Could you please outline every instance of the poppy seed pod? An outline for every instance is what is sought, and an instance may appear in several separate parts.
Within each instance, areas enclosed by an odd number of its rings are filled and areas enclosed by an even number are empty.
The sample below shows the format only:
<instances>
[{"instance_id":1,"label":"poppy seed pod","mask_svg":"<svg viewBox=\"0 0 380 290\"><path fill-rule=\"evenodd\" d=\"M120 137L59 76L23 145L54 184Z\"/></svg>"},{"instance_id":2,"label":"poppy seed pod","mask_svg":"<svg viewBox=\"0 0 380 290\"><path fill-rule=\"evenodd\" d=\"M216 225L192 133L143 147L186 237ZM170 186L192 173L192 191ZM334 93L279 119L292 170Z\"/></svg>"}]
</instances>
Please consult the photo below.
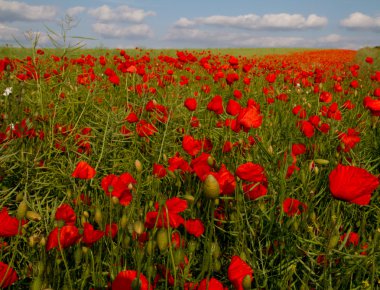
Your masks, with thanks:
<instances>
[{"instance_id":1,"label":"poppy seed pod","mask_svg":"<svg viewBox=\"0 0 380 290\"><path fill-rule=\"evenodd\" d=\"M18 220L23 220L21 219L25 218L28 208L28 207L27 203L23 200L24 201L21 201L17 209L17 211L16 216Z\"/></svg>"},{"instance_id":2,"label":"poppy seed pod","mask_svg":"<svg viewBox=\"0 0 380 290\"><path fill-rule=\"evenodd\" d=\"M167 229L163 228L161 228L157 231L156 235L156 239L157 245L160 251L163 251L168 248L169 242Z\"/></svg>"},{"instance_id":3,"label":"poppy seed pod","mask_svg":"<svg viewBox=\"0 0 380 290\"><path fill-rule=\"evenodd\" d=\"M203 184L203 189L205 197L211 199L215 199L219 197L220 192L220 188L219 184L217 180L213 175L209 174L206 178Z\"/></svg>"}]
</instances>

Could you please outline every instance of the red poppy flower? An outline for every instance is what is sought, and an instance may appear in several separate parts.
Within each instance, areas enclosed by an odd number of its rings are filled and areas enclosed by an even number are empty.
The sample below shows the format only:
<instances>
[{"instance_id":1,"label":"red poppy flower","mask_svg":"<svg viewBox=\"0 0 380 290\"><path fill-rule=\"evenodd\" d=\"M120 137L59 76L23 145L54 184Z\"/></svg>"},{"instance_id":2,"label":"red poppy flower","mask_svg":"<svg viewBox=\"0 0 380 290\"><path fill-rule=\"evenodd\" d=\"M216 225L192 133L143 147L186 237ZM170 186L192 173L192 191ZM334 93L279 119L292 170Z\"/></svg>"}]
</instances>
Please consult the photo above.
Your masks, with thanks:
<instances>
[{"instance_id":1,"label":"red poppy flower","mask_svg":"<svg viewBox=\"0 0 380 290\"><path fill-rule=\"evenodd\" d=\"M153 166L153 175L158 178L161 178L165 177L167 173L165 168L164 166L160 164L154 163Z\"/></svg>"},{"instance_id":2,"label":"red poppy flower","mask_svg":"<svg viewBox=\"0 0 380 290\"><path fill-rule=\"evenodd\" d=\"M232 99L230 99L227 104L226 111L229 115L235 116L239 114L241 109L241 105L236 101Z\"/></svg>"},{"instance_id":3,"label":"red poppy flower","mask_svg":"<svg viewBox=\"0 0 380 290\"><path fill-rule=\"evenodd\" d=\"M199 219L189 219L184 222L184 224L185 228L188 233L195 236L195 237L199 237L204 233L205 229L205 228L201 220Z\"/></svg>"},{"instance_id":4,"label":"red poppy flower","mask_svg":"<svg viewBox=\"0 0 380 290\"><path fill-rule=\"evenodd\" d=\"M209 279L205 278L199 283L197 290L223 290L225 289L223 285L220 281L213 277Z\"/></svg>"},{"instance_id":5,"label":"red poppy flower","mask_svg":"<svg viewBox=\"0 0 380 290\"><path fill-rule=\"evenodd\" d=\"M107 222L105 229L105 234L106 236L110 236L113 240L118 232L118 227L116 223L114 223L108 224Z\"/></svg>"},{"instance_id":6,"label":"red poppy flower","mask_svg":"<svg viewBox=\"0 0 380 290\"><path fill-rule=\"evenodd\" d=\"M297 156L305 153L306 151L306 146L304 144L300 143L296 144L292 144L292 155Z\"/></svg>"},{"instance_id":7,"label":"red poppy flower","mask_svg":"<svg viewBox=\"0 0 380 290\"><path fill-rule=\"evenodd\" d=\"M251 267L238 256L237 257L236 255L232 257L231 262L228 268L228 278L230 282L234 285L235 289L239 290L243 290L244 289L242 284L243 280L247 275L251 277L251 281L253 277L253 271Z\"/></svg>"},{"instance_id":8,"label":"red poppy flower","mask_svg":"<svg viewBox=\"0 0 380 290\"><path fill-rule=\"evenodd\" d=\"M251 200L254 200L262 196L265 196L267 193L267 186L260 183L243 183L242 188L243 186L243 192L246 197Z\"/></svg>"},{"instance_id":9,"label":"red poppy flower","mask_svg":"<svg viewBox=\"0 0 380 290\"><path fill-rule=\"evenodd\" d=\"M136 131L139 137L147 137L152 135L159 131L157 129L153 124L147 122L146 120L140 120L136 125Z\"/></svg>"},{"instance_id":10,"label":"red poppy flower","mask_svg":"<svg viewBox=\"0 0 380 290\"><path fill-rule=\"evenodd\" d=\"M368 205L370 202L371 196L374 190L378 187L379 183L378 178L370 173L364 169L358 167L352 166L346 166L340 164L333 170L332 170L329 176L330 186L330 190L333 196L337 199L360 205Z\"/></svg>"},{"instance_id":11,"label":"red poppy flower","mask_svg":"<svg viewBox=\"0 0 380 290\"><path fill-rule=\"evenodd\" d=\"M242 108L239 113L236 120L239 125L243 127L243 130L247 132L249 129L253 128L257 128L261 126L263 118L263 115L260 114L260 110L258 109L254 106L249 106L246 108Z\"/></svg>"},{"instance_id":12,"label":"red poppy flower","mask_svg":"<svg viewBox=\"0 0 380 290\"><path fill-rule=\"evenodd\" d=\"M83 161L79 161L73 173L72 172L72 177L76 178L85 179L91 179L95 176L96 172L94 168L90 166L87 162Z\"/></svg>"},{"instance_id":13,"label":"red poppy flower","mask_svg":"<svg viewBox=\"0 0 380 290\"><path fill-rule=\"evenodd\" d=\"M350 151L350 150L356 146L356 144L360 142L361 140L361 138L359 136L360 133L356 131L356 130L352 128L348 128L348 129L347 133L343 132L339 133L338 137L339 139L344 145L343 151L346 152Z\"/></svg>"},{"instance_id":14,"label":"red poppy flower","mask_svg":"<svg viewBox=\"0 0 380 290\"><path fill-rule=\"evenodd\" d=\"M348 247L352 245L354 246L358 246L359 244L360 238L359 234L354 232L350 232L348 236L347 240L345 244L346 247ZM345 232L344 234L340 236L340 242L342 242L346 239L347 235Z\"/></svg>"},{"instance_id":15,"label":"red poppy flower","mask_svg":"<svg viewBox=\"0 0 380 290\"><path fill-rule=\"evenodd\" d=\"M243 180L251 182L267 182L267 179L265 175L265 171L263 167L261 165L250 162L247 162L247 163L240 165L236 170L235 174L240 178Z\"/></svg>"},{"instance_id":16,"label":"red poppy flower","mask_svg":"<svg viewBox=\"0 0 380 290\"><path fill-rule=\"evenodd\" d=\"M299 215L303 212L307 210L307 206L306 204L301 202L296 199L292 198L286 198L283 202L282 206L284 213L288 215L290 217L295 215Z\"/></svg>"},{"instance_id":17,"label":"red poppy flower","mask_svg":"<svg viewBox=\"0 0 380 290\"><path fill-rule=\"evenodd\" d=\"M178 214L182 212L187 208L187 201L176 197L166 200L165 204L161 206L156 202L155 207L156 211L151 211L146 214L145 226L151 229L156 225L157 228L161 228L163 227L168 228L169 224L173 228L177 228L184 223L184 218Z\"/></svg>"},{"instance_id":18,"label":"red poppy flower","mask_svg":"<svg viewBox=\"0 0 380 290\"><path fill-rule=\"evenodd\" d=\"M210 154L204 153L203 153L191 161L190 165L195 174L196 174L201 181L204 181L209 173L210 173L211 169L210 165L208 163L208 159L210 156Z\"/></svg>"},{"instance_id":19,"label":"red poppy flower","mask_svg":"<svg viewBox=\"0 0 380 290\"><path fill-rule=\"evenodd\" d=\"M183 138L182 143L182 147L189 155L194 156L198 154L201 151L202 147L202 142L199 140L194 139L193 137L189 135L185 135Z\"/></svg>"},{"instance_id":20,"label":"red poppy flower","mask_svg":"<svg viewBox=\"0 0 380 290\"><path fill-rule=\"evenodd\" d=\"M53 230L49 235L47 239L46 247L46 251L48 251L54 248L60 247L62 249L66 248L76 243L81 237L81 236L77 227L73 225L66 225L60 228L57 227L53 229Z\"/></svg>"},{"instance_id":21,"label":"red poppy flower","mask_svg":"<svg viewBox=\"0 0 380 290\"><path fill-rule=\"evenodd\" d=\"M55 219L58 220L62 220L64 221L66 225L74 225L76 221L76 215L74 211L70 205L66 204L62 204L62 205L58 207L56 212L55 215Z\"/></svg>"},{"instance_id":22,"label":"red poppy flower","mask_svg":"<svg viewBox=\"0 0 380 290\"><path fill-rule=\"evenodd\" d=\"M15 217L11 217L8 213L8 212L7 208L3 207L0 213L0 237L11 237L21 233L19 230L20 221ZM27 220L21 220L21 225L25 224Z\"/></svg>"},{"instance_id":23,"label":"red poppy flower","mask_svg":"<svg viewBox=\"0 0 380 290\"><path fill-rule=\"evenodd\" d=\"M168 163L169 165L168 170L173 172L174 171L178 169L180 169L184 172L191 172L191 168L187 161L182 157L180 156L178 152L177 152L174 157L169 158Z\"/></svg>"},{"instance_id":24,"label":"red poppy flower","mask_svg":"<svg viewBox=\"0 0 380 290\"><path fill-rule=\"evenodd\" d=\"M233 96L237 99L241 99L243 95L241 91L237 89L235 89L233 93Z\"/></svg>"},{"instance_id":25,"label":"red poppy flower","mask_svg":"<svg viewBox=\"0 0 380 290\"><path fill-rule=\"evenodd\" d=\"M371 97L367 96L363 99L363 104L365 108L369 109L372 115L375 116L380 116L380 99L372 99Z\"/></svg>"},{"instance_id":26,"label":"red poppy flower","mask_svg":"<svg viewBox=\"0 0 380 290\"><path fill-rule=\"evenodd\" d=\"M81 241L89 247L91 246L97 241L103 237L105 233L103 231L99 230L94 230L93 226L89 223L85 222L83 225L84 228L83 232L83 236Z\"/></svg>"},{"instance_id":27,"label":"red poppy flower","mask_svg":"<svg viewBox=\"0 0 380 290\"><path fill-rule=\"evenodd\" d=\"M220 168L218 172L213 172L211 173L217 180L219 184L220 192L220 194L225 195L230 195L234 193L235 191L236 185L236 181L234 175L228 170L224 164L221 164Z\"/></svg>"},{"instance_id":28,"label":"red poppy flower","mask_svg":"<svg viewBox=\"0 0 380 290\"><path fill-rule=\"evenodd\" d=\"M195 111L197 107L197 102L195 98L187 98L184 103L185 107L190 111Z\"/></svg>"},{"instance_id":29,"label":"red poppy flower","mask_svg":"<svg viewBox=\"0 0 380 290\"><path fill-rule=\"evenodd\" d=\"M120 272L119 272L112 283L112 290L129 290L136 289L145 290L152 289L152 287L149 287L149 283L146 277L145 277L141 272L138 280L136 280L137 276L137 271L133 270L124 270ZM140 286L138 289L135 285L135 283Z\"/></svg>"},{"instance_id":30,"label":"red poppy flower","mask_svg":"<svg viewBox=\"0 0 380 290\"><path fill-rule=\"evenodd\" d=\"M209 103L208 102L207 109L210 111L212 111L217 114L222 114L224 110L223 109L223 101L221 96L219 95L215 95Z\"/></svg>"},{"instance_id":31,"label":"red poppy flower","mask_svg":"<svg viewBox=\"0 0 380 290\"><path fill-rule=\"evenodd\" d=\"M127 121L129 123L135 123L139 121L139 119L136 113L132 112L131 111L125 119L125 121Z\"/></svg>"},{"instance_id":32,"label":"red poppy flower","mask_svg":"<svg viewBox=\"0 0 380 290\"><path fill-rule=\"evenodd\" d=\"M326 103L330 103L331 102L333 98L332 97L332 93L325 91L324 91L320 93L319 101L322 102Z\"/></svg>"},{"instance_id":33,"label":"red poppy flower","mask_svg":"<svg viewBox=\"0 0 380 290\"><path fill-rule=\"evenodd\" d=\"M15 270L6 264L0 261L0 288L6 288L10 286L16 282L18 280L18 276Z\"/></svg>"},{"instance_id":34,"label":"red poppy flower","mask_svg":"<svg viewBox=\"0 0 380 290\"><path fill-rule=\"evenodd\" d=\"M274 83L276 80L276 74L272 73L268 74L266 77L266 81L268 81L270 83Z\"/></svg>"},{"instance_id":35,"label":"red poppy flower","mask_svg":"<svg viewBox=\"0 0 380 290\"><path fill-rule=\"evenodd\" d=\"M119 203L123 206L127 206L132 200L132 195L130 189L129 189L131 184L137 184L136 180L128 173L122 173L119 177L113 174L108 175L101 180L101 186L105 192L109 196L114 196L119 199Z\"/></svg>"},{"instance_id":36,"label":"red poppy flower","mask_svg":"<svg viewBox=\"0 0 380 290\"><path fill-rule=\"evenodd\" d=\"M308 138L311 138L314 134L314 126L308 121L300 121L298 124L298 126L303 134Z\"/></svg>"}]
</instances>

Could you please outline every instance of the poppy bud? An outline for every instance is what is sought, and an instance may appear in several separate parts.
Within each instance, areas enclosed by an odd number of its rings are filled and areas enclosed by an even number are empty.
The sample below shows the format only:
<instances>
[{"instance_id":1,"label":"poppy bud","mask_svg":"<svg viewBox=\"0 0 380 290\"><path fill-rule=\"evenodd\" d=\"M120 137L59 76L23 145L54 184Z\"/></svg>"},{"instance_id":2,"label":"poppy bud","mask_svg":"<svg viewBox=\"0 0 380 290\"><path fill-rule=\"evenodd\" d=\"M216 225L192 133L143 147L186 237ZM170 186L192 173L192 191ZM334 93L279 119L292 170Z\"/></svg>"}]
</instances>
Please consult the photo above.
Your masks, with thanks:
<instances>
[{"instance_id":1,"label":"poppy bud","mask_svg":"<svg viewBox=\"0 0 380 290\"><path fill-rule=\"evenodd\" d=\"M18 193L16 196L16 201L17 203L23 201L24 197L23 193Z\"/></svg>"},{"instance_id":2,"label":"poppy bud","mask_svg":"<svg viewBox=\"0 0 380 290\"><path fill-rule=\"evenodd\" d=\"M74 253L74 257L75 265L77 266L81 263L82 257L82 249L78 247L75 251Z\"/></svg>"},{"instance_id":3,"label":"poppy bud","mask_svg":"<svg viewBox=\"0 0 380 290\"><path fill-rule=\"evenodd\" d=\"M315 159L314 162L320 165L325 165L329 164L329 160L323 159Z\"/></svg>"},{"instance_id":4,"label":"poppy bud","mask_svg":"<svg viewBox=\"0 0 380 290\"><path fill-rule=\"evenodd\" d=\"M89 249L88 247L84 246L83 245L81 249L83 254L86 255L88 253Z\"/></svg>"},{"instance_id":5,"label":"poppy bud","mask_svg":"<svg viewBox=\"0 0 380 290\"><path fill-rule=\"evenodd\" d=\"M42 218L37 212L33 211L27 211L25 216L26 216L27 219L31 220L36 222L41 221Z\"/></svg>"},{"instance_id":6,"label":"poppy bud","mask_svg":"<svg viewBox=\"0 0 380 290\"><path fill-rule=\"evenodd\" d=\"M127 214L123 214L120 220L120 226L122 229L126 228L128 221L128 219L126 215Z\"/></svg>"},{"instance_id":7,"label":"poppy bud","mask_svg":"<svg viewBox=\"0 0 380 290\"><path fill-rule=\"evenodd\" d=\"M30 290L41 290L42 288L42 283L43 285L42 278L39 276L37 276L32 282L30 288Z\"/></svg>"},{"instance_id":8,"label":"poppy bud","mask_svg":"<svg viewBox=\"0 0 380 290\"><path fill-rule=\"evenodd\" d=\"M211 156L208 156L207 161L208 165L212 167L214 167L215 163L215 159Z\"/></svg>"},{"instance_id":9,"label":"poppy bud","mask_svg":"<svg viewBox=\"0 0 380 290\"><path fill-rule=\"evenodd\" d=\"M221 269L221 263L219 259L215 259L213 262L213 266L212 264L213 270L215 272L219 272Z\"/></svg>"},{"instance_id":10,"label":"poppy bud","mask_svg":"<svg viewBox=\"0 0 380 290\"><path fill-rule=\"evenodd\" d=\"M197 247L197 245L198 245L196 241L192 240L187 243L188 250L190 253L194 253L196 251Z\"/></svg>"},{"instance_id":11,"label":"poppy bud","mask_svg":"<svg viewBox=\"0 0 380 290\"><path fill-rule=\"evenodd\" d=\"M33 234L33 235L29 237L28 242L29 245L32 249L39 241L40 240L38 235L37 234Z\"/></svg>"},{"instance_id":12,"label":"poppy bud","mask_svg":"<svg viewBox=\"0 0 380 290\"><path fill-rule=\"evenodd\" d=\"M133 225L133 230L139 235L140 235L144 232L145 228L144 223L141 221L136 221Z\"/></svg>"},{"instance_id":13,"label":"poppy bud","mask_svg":"<svg viewBox=\"0 0 380 290\"><path fill-rule=\"evenodd\" d=\"M119 200L116 196L112 196L111 200L114 205L115 205L119 204Z\"/></svg>"},{"instance_id":14,"label":"poppy bud","mask_svg":"<svg viewBox=\"0 0 380 290\"><path fill-rule=\"evenodd\" d=\"M156 239L158 247L161 250L159 251L164 251L168 246L169 245L168 234L167 230L165 228L161 228L157 231L156 235Z\"/></svg>"},{"instance_id":15,"label":"poppy bud","mask_svg":"<svg viewBox=\"0 0 380 290\"><path fill-rule=\"evenodd\" d=\"M193 203L195 199L194 196L190 194L187 194L183 196L184 199L190 203Z\"/></svg>"},{"instance_id":16,"label":"poppy bud","mask_svg":"<svg viewBox=\"0 0 380 290\"><path fill-rule=\"evenodd\" d=\"M151 240L149 240L146 244L146 250L147 254L151 256L152 255L153 255L155 247L155 241Z\"/></svg>"},{"instance_id":17,"label":"poppy bud","mask_svg":"<svg viewBox=\"0 0 380 290\"><path fill-rule=\"evenodd\" d=\"M100 226L102 222L102 213L100 209L98 208L95 209L94 221Z\"/></svg>"},{"instance_id":18,"label":"poppy bud","mask_svg":"<svg viewBox=\"0 0 380 290\"><path fill-rule=\"evenodd\" d=\"M242 281L242 285L244 290L250 290L251 288L252 279L250 275L246 275L243 279Z\"/></svg>"},{"instance_id":19,"label":"poppy bud","mask_svg":"<svg viewBox=\"0 0 380 290\"><path fill-rule=\"evenodd\" d=\"M208 174L203 184L203 190L206 198L213 199L217 198L219 195L220 191L220 187L218 182L214 176L210 174Z\"/></svg>"},{"instance_id":20,"label":"poppy bud","mask_svg":"<svg viewBox=\"0 0 380 290\"><path fill-rule=\"evenodd\" d=\"M85 211L82 213L85 218L89 218L89 216L90 216L88 211Z\"/></svg>"},{"instance_id":21,"label":"poppy bud","mask_svg":"<svg viewBox=\"0 0 380 290\"><path fill-rule=\"evenodd\" d=\"M16 216L18 220L21 220L25 218L27 210L28 210L28 206L26 202L24 201L25 200L21 201L17 209L17 211Z\"/></svg>"},{"instance_id":22,"label":"poppy bud","mask_svg":"<svg viewBox=\"0 0 380 290\"><path fill-rule=\"evenodd\" d=\"M177 264L177 266L184 262L185 255L182 249L179 249L175 250L173 257L174 255L174 262L176 266Z\"/></svg>"},{"instance_id":23,"label":"poppy bud","mask_svg":"<svg viewBox=\"0 0 380 290\"><path fill-rule=\"evenodd\" d=\"M46 243L46 238L45 237L41 237L39 243L39 244L41 247L45 247Z\"/></svg>"},{"instance_id":24,"label":"poppy bud","mask_svg":"<svg viewBox=\"0 0 380 290\"><path fill-rule=\"evenodd\" d=\"M336 235L331 236L328 244L328 249L333 249L338 243L340 239L340 235L338 234L334 234Z\"/></svg>"},{"instance_id":25,"label":"poppy bud","mask_svg":"<svg viewBox=\"0 0 380 290\"><path fill-rule=\"evenodd\" d=\"M211 245L211 250L212 256L216 259L220 256L221 252L221 250L219 244L215 242L214 241Z\"/></svg>"},{"instance_id":26,"label":"poppy bud","mask_svg":"<svg viewBox=\"0 0 380 290\"><path fill-rule=\"evenodd\" d=\"M135 161L135 165L136 169L139 174L142 172L142 164L137 158Z\"/></svg>"}]
</instances>

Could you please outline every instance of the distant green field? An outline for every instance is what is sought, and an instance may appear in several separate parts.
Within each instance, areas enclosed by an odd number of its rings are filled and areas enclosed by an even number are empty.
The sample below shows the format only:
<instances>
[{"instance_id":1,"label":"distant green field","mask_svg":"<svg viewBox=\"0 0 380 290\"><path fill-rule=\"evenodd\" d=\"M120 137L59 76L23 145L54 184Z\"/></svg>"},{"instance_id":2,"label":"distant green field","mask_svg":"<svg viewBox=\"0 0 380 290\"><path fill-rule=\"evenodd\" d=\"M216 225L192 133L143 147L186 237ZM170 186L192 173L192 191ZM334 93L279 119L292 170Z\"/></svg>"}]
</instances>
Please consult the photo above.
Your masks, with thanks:
<instances>
[{"instance_id":1,"label":"distant green field","mask_svg":"<svg viewBox=\"0 0 380 290\"><path fill-rule=\"evenodd\" d=\"M309 50L320 50L313 48L225 48L221 49L217 48L212 48L208 49L187 49L189 51L210 51L214 54L230 54L236 56L260 56L278 54L285 54ZM107 53L114 54L117 49L86 49L70 50L45 48L44 51L48 54L54 54L61 57L64 54L74 57L82 55L88 55L99 56ZM31 56L33 52L31 48L2 47L0 47L0 58L7 57L23 58L27 56ZM176 51L183 50L187 50L185 49L125 49L129 55L135 55L149 52L153 56L163 53L167 55L175 56Z\"/></svg>"}]
</instances>

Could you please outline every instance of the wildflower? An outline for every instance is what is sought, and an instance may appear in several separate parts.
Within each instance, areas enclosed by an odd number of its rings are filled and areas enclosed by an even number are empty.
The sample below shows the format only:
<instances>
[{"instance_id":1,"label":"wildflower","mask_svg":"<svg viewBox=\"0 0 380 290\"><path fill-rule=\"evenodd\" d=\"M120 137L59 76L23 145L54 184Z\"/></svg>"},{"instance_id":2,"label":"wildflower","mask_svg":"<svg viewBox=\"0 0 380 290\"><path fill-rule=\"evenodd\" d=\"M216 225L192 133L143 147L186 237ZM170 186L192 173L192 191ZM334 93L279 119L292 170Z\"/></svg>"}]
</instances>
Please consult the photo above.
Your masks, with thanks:
<instances>
[{"instance_id":1,"label":"wildflower","mask_svg":"<svg viewBox=\"0 0 380 290\"><path fill-rule=\"evenodd\" d=\"M368 205L370 202L371 196L374 191L378 187L379 183L378 178L370 173L364 169L358 167L352 166L346 166L340 164L332 171L329 176L330 186L330 190L333 196L337 199L360 205Z\"/></svg>"},{"instance_id":2,"label":"wildflower","mask_svg":"<svg viewBox=\"0 0 380 290\"><path fill-rule=\"evenodd\" d=\"M12 92L13 88L11 87L7 87L4 91L3 96L10 96L8 95L12 94Z\"/></svg>"},{"instance_id":3,"label":"wildflower","mask_svg":"<svg viewBox=\"0 0 380 290\"><path fill-rule=\"evenodd\" d=\"M12 268L6 264L0 261L0 288L7 288L18 280L18 277L16 271Z\"/></svg>"},{"instance_id":4,"label":"wildflower","mask_svg":"<svg viewBox=\"0 0 380 290\"><path fill-rule=\"evenodd\" d=\"M152 286L149 287L149 284L147 279L141 272L138 279L137 277L138 273L138 272L134 270L124 270L118 273L118 274L112 283L112 290L136 289L145 290L152 289Z\"/></svg>"},{"instance_id":5,"label":"wildflower","mask_svg":"<svg viewBox=\"0 0 380 290\"><path fill-rule=\"evenodd\" d=\"M249 276L252 282L253 276L253 271L251 267L238 256L236 256L236 255L231 258L231 262L228 268L228 278L237 290L243 290L243 279L247 276Z\"/></svg>"},{"instance_id":6,"label":"wildflower","mask_svg":"<svg viewBox=\"0 0 380 290\"><path fill-rule=\"evenodd\" d=\"M72 177L76 178L85 179L91 179L95 176L96 172L94 168L91 167L88 163L84 161L80 161L77 165L73 173L72 172Z\"/></svg>"}]
</instances>

